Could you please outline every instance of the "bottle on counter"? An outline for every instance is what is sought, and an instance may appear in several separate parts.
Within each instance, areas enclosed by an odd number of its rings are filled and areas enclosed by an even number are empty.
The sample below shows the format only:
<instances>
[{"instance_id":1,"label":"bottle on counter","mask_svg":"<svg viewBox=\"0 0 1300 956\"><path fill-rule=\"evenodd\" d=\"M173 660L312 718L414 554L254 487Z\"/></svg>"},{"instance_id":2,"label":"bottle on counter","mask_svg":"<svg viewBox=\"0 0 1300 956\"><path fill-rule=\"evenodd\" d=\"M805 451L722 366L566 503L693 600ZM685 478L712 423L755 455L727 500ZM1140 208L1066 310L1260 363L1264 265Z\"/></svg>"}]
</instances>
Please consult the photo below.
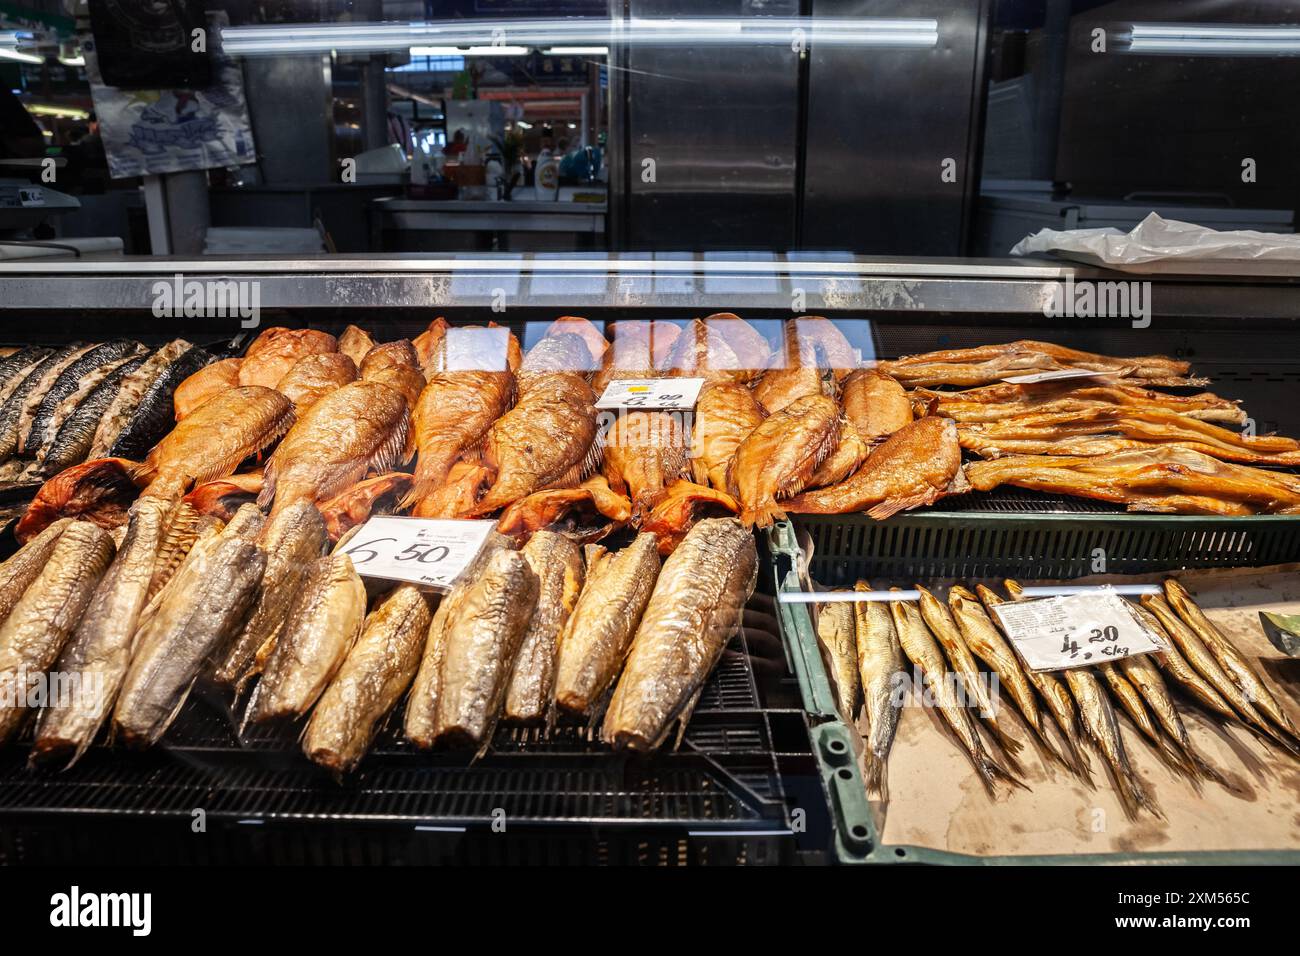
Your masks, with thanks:
<instances>
[{"instance_id":1,"label":"bottle on counter","mask_svg":"<svg viewBox=\"0 0 1300 956\"><path fill-rule=\"evenodd\" d=\"M535 187L537 200L554 200L558 199L560 171L560 157L548 146L544 146L538 157L535 169Z\"/></svg>"}]
</instances>

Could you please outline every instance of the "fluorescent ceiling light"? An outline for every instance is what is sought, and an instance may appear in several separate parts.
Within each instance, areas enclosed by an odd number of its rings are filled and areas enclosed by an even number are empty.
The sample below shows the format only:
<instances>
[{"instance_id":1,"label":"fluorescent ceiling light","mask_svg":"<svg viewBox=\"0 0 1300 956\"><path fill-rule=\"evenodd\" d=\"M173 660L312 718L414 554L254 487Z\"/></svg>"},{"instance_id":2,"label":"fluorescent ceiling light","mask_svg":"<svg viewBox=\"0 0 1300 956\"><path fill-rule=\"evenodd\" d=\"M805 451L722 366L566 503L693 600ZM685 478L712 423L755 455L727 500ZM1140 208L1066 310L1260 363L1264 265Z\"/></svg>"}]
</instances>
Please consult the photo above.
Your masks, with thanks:
<instances>
[{"instance_id":1,"label":"fluorescent ceiling light","mask_svg":"<svg viewBox=\"0 0 1300 956\"><path fill-rule=\"evenodd\" d=\"M1125 51L1135 53L1190 55L1253 55L1266 56L1300 54L1300 27L1282 26L1169 24L1133 24L1123 38Z\"/></svg>"},{"instance_id":2,"label":"fluorescent ceiling light","mask_svg":"<svg viewBox=\"0 0 1300 956\"><path fill-rule=\"evenodd\" d=\"M408 48L411 56L428 56L433 57L456 56L524 56L529 54L529 48L520 46L502 46L482 45L462 48L451 46L420 46Z\"/></svg>"},{"instance_id":3,"label":"fluorescent ceiling light","mask_svg":"<svg viewBox=\"0 0 1300 956\"><path fill-rule=\"evenodd\" d=\"M247 56L323 52L388 52L428 46L479 49L499 44L491 55L503 55L501 49L521 48L532 49L599 48L649 46L730 46L779 45L789 48L798 42L814 46L932 48L938 43L938 21L934 19L775 17L746 17L742 18L633 18L627 21L592 18L529 20L469 20L399 23L270 24L229 27L222 29L222 48L229 54Z\"/></svg>"},{"instance_id":4,"label":"fluorescent ceiling light","mask_svg":"<svg viewBox=\"0 0 1300 956\"><path fill-rule=\"evenodd\" d=\"M43 62L43 58L39 56L26 53L19 52L15 49L10 48L0 47L0 60L6 60L32 64L39 64Z\"/></svg>"},{"instance_id":5,"label":"fluorescent ceiling light","mask_svg":"<svg viewBox=\"0 0 1300 956\"><path fill-rule=\"evenodd\" d=\"M583 55L594 55L599 56L608 55L610 49L605 46L556 46L542 50L543 54L559 56L570 55L578 56Z\"/></svg>"},{"instance_id":6,"label":"fluorescent ceiling light","mask_svg":"<svg viewBox=\"0 0 1300 956\"><path fill-rule=\"evenodd\" d=\"M88 111L77 107L42 104L28 104L25 109L30 113L36 115L78 120L88 120L90 115Z\"/></svg>"},{"instance_id":7,"label":"fluorescent ceiling light","mask_svg":"<svg viewBox=\"0 0 1300 956\"><path fill-rule=\"evenodd\" d=\"M85 61L84 56L80 55L73 57L59 57L59 62L65 66L72 67L81 67L85 65Z\"/></svg>"}]
</instances>

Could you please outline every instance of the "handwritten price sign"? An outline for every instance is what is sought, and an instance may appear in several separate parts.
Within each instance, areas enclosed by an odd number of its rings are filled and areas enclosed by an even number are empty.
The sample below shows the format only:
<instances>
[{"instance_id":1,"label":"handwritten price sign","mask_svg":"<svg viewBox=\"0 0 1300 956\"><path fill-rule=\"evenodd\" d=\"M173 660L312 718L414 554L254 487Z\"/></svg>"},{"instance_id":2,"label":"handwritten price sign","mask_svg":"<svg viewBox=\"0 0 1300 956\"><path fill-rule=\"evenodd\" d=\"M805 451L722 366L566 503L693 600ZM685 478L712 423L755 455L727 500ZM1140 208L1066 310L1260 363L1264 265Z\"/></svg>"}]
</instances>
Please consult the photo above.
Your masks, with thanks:
<instances>
[{"instance_id":1,"label":"handwritten price sign","mask_svg":"<svg viewBox=\"0 0 1300 956\"><path fill-rule=\"evenodd\" d=\"M611 381L597 401L595 408L605 410L627 409L688 411L694 408L704 382L704 378L665 378L661 379L632 379Z\"/></svg>"},{"instance_id":2,"label":"handwritten price sign","mask_svg":"<svg viewBox=\"0 0 1300 956\"><path fill-rule=\"evenodd\" d=\"M1138 654L1162 651L1164 647L1133 614L1121 597L1111 589L1103 587L1091 592L998 605L992 609L1032 671L1048 671L1094 665Z\"/></svg>"},{"instance_id":3,"label":"handwritten price sign","mask_svg":"<svg viewBox=\"0 0 1300 956\"><path fill-rule=\"evenodd\" d=\"M481 549L496 521L427 519L392 516L376 516L369 519L352 538L344 550L361 576L400 581L447 590Z\"/></svg>"}]
</instances>

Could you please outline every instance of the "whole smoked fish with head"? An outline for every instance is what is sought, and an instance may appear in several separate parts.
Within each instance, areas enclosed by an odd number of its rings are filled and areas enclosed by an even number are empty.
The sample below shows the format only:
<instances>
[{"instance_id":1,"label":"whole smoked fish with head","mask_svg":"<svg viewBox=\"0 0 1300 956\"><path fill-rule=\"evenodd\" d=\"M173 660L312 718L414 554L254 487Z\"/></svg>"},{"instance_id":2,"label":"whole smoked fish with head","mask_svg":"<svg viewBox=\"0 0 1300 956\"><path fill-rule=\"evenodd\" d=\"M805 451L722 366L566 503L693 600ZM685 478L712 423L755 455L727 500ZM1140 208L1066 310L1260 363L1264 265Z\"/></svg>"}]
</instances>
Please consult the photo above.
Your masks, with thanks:
<instances>
[{"instance_id":1,"label":"whole smoked fish with head","mask_svg":"<svg viewBox=\"0 0 1300 956\"><path fill-rule=\"evenodd\" d=\"M272 517L295 501L320 502L364 478L370 471L386 472L400 461L406 442L411 421L404 398L388 386L359 380L342 387L319 400L290 429L267 462L264 472L264 485L257 503L264 508L270 507Z\"/></svg>"},{"instance_id":2,"label":"whole smoked fish with head","mask_svg":"<svg viewBox=\"0 0 1300 956\"><path fill-rule=\"evenodd\" d=\"M927 417L908 424L884 441L852 476L838 485L807 492L784 503L786 510L795 513L839 514L866 510L873 518L882 519L900 511L931 503L961 488L961 455L956 426L951 420Z\"/></svg>"},{"instance_id":3,"label":"whole smoked fish with head","mask_svg":"<svg viewBox=\"0 0 1300 956\"><path fill-rule=\"evenodd\" d=\"M560 710L575 715L592 716L617 677L655 584L660 568L656 539L653 534L641 533L622 551L611 553L597 546L590 548L585 583L574 610L560 635L555 684L555 701Z\"/></svg>"},{"instance_id":4,"label":"whole smoked fish with head","mask_svg":"<svg viewBox=\"0 0 1300 956\"><path fill-rule=\"evenodd\" d=\"M685 728L705 682L741 623L743 611L757 580L757 555L754 536L735 518L701 520L665 562L641 620L602 725L601 738L613 746L640 751L654 750L662 745L676 722Z\"/></svg>"},{"instance_id":5,"label":"whole smoked fish with head","mask_svg":"<svg viewBox=\"0 0 1300 956\"><path fill-rule=\"evenodd\" d=\"M740 520L747 526L766 527L786 516L778 499L797 495L826 458L835 451L840 436L839 411L833 399L820 395L801 398L766 420L745 438L737 448L729 467L727 478L728 490L742 505Z\"/></svg>"},{"instance_id":6,"label":"whole smoked fish with head","mask_svg":"<svg viewBox=\"0 0 1300 956\"><path fill-rule=\"evenodd\" d=\"M268 447L288 431L295 418L289 400L273 389L256 386L241 386L215 395L182 421L150 451L142 464L133 469L133 478L145 487L144 495L170 498L179 496L191 482L202 483L232 474L241 462Z\"/></svg>"}]
</instances>

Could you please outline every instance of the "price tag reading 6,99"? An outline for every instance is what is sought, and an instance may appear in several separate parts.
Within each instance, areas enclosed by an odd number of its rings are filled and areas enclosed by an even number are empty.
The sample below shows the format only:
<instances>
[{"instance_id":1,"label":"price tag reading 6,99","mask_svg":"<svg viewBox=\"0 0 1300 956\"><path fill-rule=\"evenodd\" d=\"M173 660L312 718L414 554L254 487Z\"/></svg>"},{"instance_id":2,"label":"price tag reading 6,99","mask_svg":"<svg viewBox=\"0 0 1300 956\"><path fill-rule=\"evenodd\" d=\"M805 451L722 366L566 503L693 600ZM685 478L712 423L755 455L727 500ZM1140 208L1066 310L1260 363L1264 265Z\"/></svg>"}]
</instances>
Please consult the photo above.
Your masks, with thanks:
<instances>
[{"instance_id":1,"label":"price tag reading 6,99","mask_svg":"<svg viewBox=\"0 0 1300 956\"><path fill-rule=\"evenodd\" d=\"M351 559L356 569L361 576L408 582L444 590L449 588L482 548L496 521L427 519L391 516L377 516L369 519L354 535L343 550Z\"/></svg>"}]
</instances>

